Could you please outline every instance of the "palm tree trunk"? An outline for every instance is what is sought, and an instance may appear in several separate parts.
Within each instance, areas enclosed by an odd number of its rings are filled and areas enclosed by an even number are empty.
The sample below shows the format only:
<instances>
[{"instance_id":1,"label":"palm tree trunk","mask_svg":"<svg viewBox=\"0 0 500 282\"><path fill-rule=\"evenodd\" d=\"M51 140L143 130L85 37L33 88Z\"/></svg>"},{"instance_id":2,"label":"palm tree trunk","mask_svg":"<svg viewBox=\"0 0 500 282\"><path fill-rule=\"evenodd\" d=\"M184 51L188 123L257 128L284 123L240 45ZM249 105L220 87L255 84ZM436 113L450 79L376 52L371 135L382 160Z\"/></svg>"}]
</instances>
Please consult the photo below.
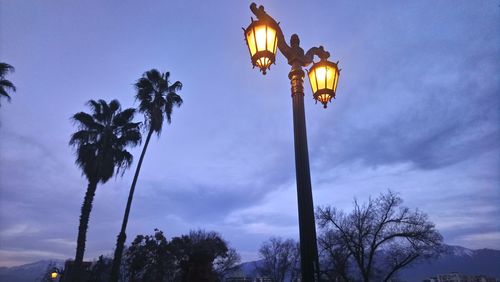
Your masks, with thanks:
<instances>
[{"instance_id":1,"label":"palm tree trunk","mask_svg":"<svg viewBox=\"0 0 500 282\"><path fill-rule=\"evenodd\" d=\"M80 219L78 235L77 240L77 245L73 271L74 275L73 277L73 281L78 281L81 271L84 253L85 252L86 236L90 214L92 208L92 204L95 194L97 185L97 181L91 180L89 182L84 201L82 205Z\"/></svg>"},{"instance_id":2,"label":"palm tree trunk","mask_svg":"<svg viewBox=\"0 0 500 282\"><path fill-rule=\"evenodd\" d=\"M129 193L128 199L120 232L117 238L117 242L115 250L114 255L113 263L111 273L111 282L117 282L119 277L119 270L125 242L126 238L126 233L125 233L128 221L129 214L133 197L134 192L137 181L144 157L151 137L153 133L153 129L150 129L147 136L135 173L131 187Z\"/></svg>"}]
</instances>

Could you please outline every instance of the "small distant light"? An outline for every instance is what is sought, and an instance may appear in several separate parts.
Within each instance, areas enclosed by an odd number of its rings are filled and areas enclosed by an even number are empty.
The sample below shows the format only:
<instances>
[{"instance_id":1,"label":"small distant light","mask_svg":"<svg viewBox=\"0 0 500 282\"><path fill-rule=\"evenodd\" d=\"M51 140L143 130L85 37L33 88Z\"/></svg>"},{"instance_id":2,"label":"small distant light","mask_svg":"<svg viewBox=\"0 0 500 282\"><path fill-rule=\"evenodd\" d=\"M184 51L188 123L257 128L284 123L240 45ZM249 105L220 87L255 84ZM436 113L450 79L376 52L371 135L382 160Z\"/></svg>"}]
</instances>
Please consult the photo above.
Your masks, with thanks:
<instances>
[{"instance_id":1,"label":"small distant light","mask_svg":"<svg viewBox=\"0 0 500 282\"><path fill-rule=\"evenodd\" d=\"M56 279L58 277L58 273L55 271L54 270L51 274L51 279Z\"/></svg>"}]
</instances>

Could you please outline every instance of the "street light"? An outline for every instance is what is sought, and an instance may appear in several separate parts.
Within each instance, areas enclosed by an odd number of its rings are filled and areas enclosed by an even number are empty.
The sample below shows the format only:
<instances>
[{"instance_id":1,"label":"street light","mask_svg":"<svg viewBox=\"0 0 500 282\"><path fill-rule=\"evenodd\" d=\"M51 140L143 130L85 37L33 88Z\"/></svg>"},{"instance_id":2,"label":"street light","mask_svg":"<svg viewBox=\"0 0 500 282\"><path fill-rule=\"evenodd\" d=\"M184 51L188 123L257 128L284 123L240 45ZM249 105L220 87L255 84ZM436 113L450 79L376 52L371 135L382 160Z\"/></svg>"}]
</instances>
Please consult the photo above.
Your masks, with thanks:
<instances>
[{"instance_id":1,"label":"street light","mask_svg":"<svg viewBox=\"0 0 500 282\"><path fill-rule=\"evenodd\" d=\"M56 267L54 267L50 274L50 278L55 281L58 277L60 282L62 279L63 270L60 269Z\"/></svg>"},{"instance_id":2,"label":"street light","mask_svg":"<svg viewBox=\"0 0 500 282\"><path fill-rule=\"evenodd\" d=\"M302 281L309 282L319 281L319 266L316 236L316 231L310 175L304 105L304 92L303 81L305 74L302 68L313 64L308 73L314 99L322 103L325 109L335 95L339 77L338 63L327 61L330 55L322 46L310 48L306 53L300 46L300 41L298 35L292 34L289 46L286 42L283 33L277 22L264 11L264 7L251 3L250 8L258 20L251 23L244 31L244 35L251 57L252 65L259 67L264 75L271 64L275 62L276 46L286 58L291 68L288 76L291 82L291 87L293 106L295 157L299 225ZM320 58L319 62L313 63L314 56Z\"/></svg>"},{"instance_id":3,"label":"street light","mask_svg":"<svg viewBox=\"0 0 500 282\"><path fill-rule=\"evenodd\" d=\"M260 20L254 22L252 18L252 22L246 30L245 28L245 37L251 56L253 67L258 66L265 76L266 70L269 69L271 64L275 63L275 57L277 49L277 41L276 32L277 28L270 23L265 22Z\"/></svg>"},{"instance_id":4,"label":"street light","mask_svg":"<svg viewBox=\"0 0 500 282\"><path fill-rule=\"evenodd\" d=\"M321 102L326 109L327 107L327 103L332 101L330 100L335 97L335 95L340 71L338 68L337 63L330 62L323 58L320 62L314 63L308 72L309 79L313 94L314 99Z\"/></svg>"}]
</instances>

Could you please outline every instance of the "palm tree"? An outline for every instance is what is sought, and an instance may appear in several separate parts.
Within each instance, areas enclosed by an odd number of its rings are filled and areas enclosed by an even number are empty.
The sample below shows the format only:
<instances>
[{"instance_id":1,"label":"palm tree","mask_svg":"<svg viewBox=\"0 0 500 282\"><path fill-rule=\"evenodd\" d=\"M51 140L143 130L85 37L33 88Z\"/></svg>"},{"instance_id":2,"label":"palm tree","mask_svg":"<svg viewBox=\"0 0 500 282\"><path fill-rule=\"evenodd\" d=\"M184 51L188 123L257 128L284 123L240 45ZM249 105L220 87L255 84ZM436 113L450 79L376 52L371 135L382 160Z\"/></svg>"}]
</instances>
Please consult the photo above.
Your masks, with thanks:
<instances>
[{"instance_id":1,"label":"palm tree","mask_svg":"<svg viewBox=\"0 0 500 282\"><path fill-rule=\"evenodd\" d=\"M14 72L14 67L6 63L1 63L0 61L0 97L6 97L9 102L11 98L8 93L7 90L14 92L16 91L16 88L12 82L4 78L9 72Z\"/></svg>"},{"instance_id":2,"label":"palm tree","mask_svg":"<svg viewBox=\"0 0 500 282\"><path fill-rule=\"evenodd\" d=\"M161 132L164 120L165 118L167 123L171 124L171 117L174 106L180 107L183 101L181 97L176 93L182 89L182 83L177 81L170 85L169 78L170 72L162 73L155 69L145 72L141 78L134 84L137 91L136 98L139 102L139 112L143 113L145 117L144 127L148 134L138 163L130 190L120 233L118 235L111 275L111 281L118 282L119 268L126 238L126 229L133 196L138 177L145 154L152 134L155 133L159 136Z\"/></svg>"},{"instance_id":3,"label":"palm tree","mask_svg":"<svg viewBox=\"0 0 500 282\"><path fill-rule=\"evenodd\" d=\"M88 181L88 185L84 200L82 205L78 232L76 254L74 264L76 275L74 279L78 280L79 273L81 269L85 248L87 230L89 218L96 189L98 183L104 184L115 174L123 173L132 163L133 157L126 149L129 146L137 146L141 141L140 123L134 123L132 120L136 109L130 108L122 111L120 104L117 100L113 100L108 104L103 100L95 101L91 99L88 103L91 109L91 113L80 112L74 115L72 119L78 127L78 131L72 135L69 144L76 148L76 159L75 163L82 169L82 174L85 175Z\"/></svg>"}]
</instances>

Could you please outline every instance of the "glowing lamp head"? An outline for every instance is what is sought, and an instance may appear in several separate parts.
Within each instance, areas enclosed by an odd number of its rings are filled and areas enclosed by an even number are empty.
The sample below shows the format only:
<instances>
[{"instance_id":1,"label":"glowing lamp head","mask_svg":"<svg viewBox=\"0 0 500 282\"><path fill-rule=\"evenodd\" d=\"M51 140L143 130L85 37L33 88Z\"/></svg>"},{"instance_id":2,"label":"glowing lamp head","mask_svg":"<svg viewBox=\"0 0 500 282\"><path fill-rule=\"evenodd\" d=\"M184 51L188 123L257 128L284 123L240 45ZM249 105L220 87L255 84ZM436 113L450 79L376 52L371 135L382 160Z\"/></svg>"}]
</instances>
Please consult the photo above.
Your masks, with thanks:
<instances>
[{"instance_id":1,"label":"glowing lamp head","mask_svg":"<svg viewBox=\"0 0 500 282\"><path fill-rule=\"evenodd\" d=\"M55 270L51 272L51 279L56 279L58 276L57 270L56 272Z\"/></svg>"},{"instance_id":2,"label":"glowing lamp head","mask_svg":"<svg viewBox=\"0 0 500 282\"><path fill-rule=\"evenodd\" d=\"M252 23L244 30L245 39L250 52L252 62L253 66L259 67L263 74L266 75L266 70L270 68L270 65L274 63L277 49L277 29L270 24L267 23L260 20L256 21L252 19Z\"/></svg>"},{"instance_id":3,"label":"glowing lamp head","mask_svg":"<svg viewBox=\"0 0 500 282\"><path fill-rule=\"evenodd\" d=\"M325 59L322 59L318 62L313 64L313 66L309 69L308 74L313 94L314 100L321 102L326 109L327 107L327 103L332 101L330 100L335 97L335 95L337 86L340 72L338 68L337 63L330 62Z\"/></svg>"}]
</instances>

